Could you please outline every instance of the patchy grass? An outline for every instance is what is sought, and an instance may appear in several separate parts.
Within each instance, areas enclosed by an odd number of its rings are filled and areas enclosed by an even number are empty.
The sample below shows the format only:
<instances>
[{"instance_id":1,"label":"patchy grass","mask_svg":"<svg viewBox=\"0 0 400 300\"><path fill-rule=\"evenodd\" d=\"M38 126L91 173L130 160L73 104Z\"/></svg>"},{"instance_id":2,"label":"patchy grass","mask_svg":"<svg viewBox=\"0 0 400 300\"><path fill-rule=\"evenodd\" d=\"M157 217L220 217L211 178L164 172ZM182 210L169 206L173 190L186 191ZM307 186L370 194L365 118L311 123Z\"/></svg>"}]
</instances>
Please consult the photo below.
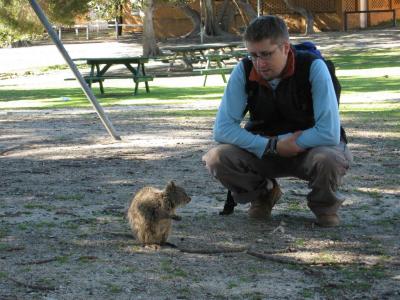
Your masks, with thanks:
<instances>
[{"instance_id":1,"label":"patchy grass","mask_svg":"<svg viewBox=\"0 0 400 300\"><path fill-rule=\"evenodd\" d=\"M342 267L337 267L335 271L337 275L341 280L337 281L327 282L322 285L321 291L323 295L329 299L343 298L343 295L350 292L350 291L359 293L361 294L369 292L374 281L386 278L387 274L384 267L380 266L344 266ZM308 290L303 291L308 295Z\"/></svg>"},{"instance_id":2,"label":"patchy grass","mask_svg":"<svg viewBox=\"0 0 400 300\"><path fill-rule=\"evenodd\" d=\"M223 93L224 86L165 87L150 85L151 92L146 94L141 83L138 95L133 95L133 85L127 84L127 88L117 87L107 87L106 81L104 95L100 94L98 86L94 85L93 90L98 100L102 106L129 105L142 105L179 104L199 100L212 100L219 101ZM16 109L52 109L74 107L80 108L91 107L91 105L80 88L48 88L25 90L27 89L11 89L1 88L0 107ZM336 50L331 58L335 63L338 69L352 70L378 68L386 68L393 67L393 61L400 61L400 49L369 49L364 51L349 49L351 50ZM366 77L362 76L340 76L343 94L377 92L382 91L394 93L400 93L399 76ZM67 65L56 65L44 68L40 71L63 70Z\"/></svg>"},{"instance_id":3,"label":"patchy grass","mask_svg":"<svg viewBox=\"0 0 400 300\"><path fill-rule=\"evenodd\" d=\"M0 271L0 279L4 279L7 278L7 273L2 271Z\"/></svg>"},{"instance_id":4,"label":"patchy grass","mask_svg":"<svg viewBox=\"0 0 400 300\"><path fill-rule=\"evenodd\" d=\"M9 229L7 225L7 227L2 225L2 227L0 227L0 238L3 238L9 235Z\"/></svg>"},{"instance_id":5,"label":"patchy grass","mask_svg":"<svg viewBox=\"0 0 400 300\"><path fill-rule=\"evenodd\" d=\"M396 138L400 137L400 102L396 101L380 101L372 103L371 102L363 103L344 103L340 105L340 110L342 119L357 125L355 126L359 127L363 126L372 122L379 122L381 126L385 126L387 132L385 133L386 141L391 138Z\"/></svg>"},{"instance_id":6,"label":"patchy grass","mask_svg":"<svg viewBox=\"0 0 400 300\"><path fill-rule=\"evenodd\" d=\"M54 71L70 69L68 68L70 67L66 64L57 64L59 65L54 65L43 67L38 70L41 72L47 72ZM75 65L79 68L89 68L89 67L86 63L82 63L81 64L77 64Z\"/></svg>"},{"instance_id":7,"label":"patchy grass","mask_svg":"<svg viewBox=\"0 0 400 300\"><path fill-rule=\"evenodd\" d=\"M106 283L106 285L108 292L112 293L113 294L117 294L122 292L123 290L124 289L120 286L116 284L112 283Z\"/></svg>"},{"instance_id":8,"label":"patchy grass","mask_svg":"<svg viewBox=\"0 0 400 300\"><path fill-rule=\"evenodd\" d=\"M47 204L30 203L29 203L22 206L26 209L40 209L47 210L49 211L53 209L53 207Z\"/></svg>"},{"instance_id":9,"label":"patchy grass","mask_svg":"<svg viewBox=\"0 0 400 300\"><path fill-rule=\"evenodd\" d=\"M329 59L333 61L338 69L344 69L348 70L357 69L385 68L394 66L393 63L395 61L400 61L400 49L396 48L388 49L377 49L365 48L365 50L355 49L351 49L341 50L335 49L334 52L329 55Z\"/></svg>"},{"instance_id":10,"label":"patchy grass","mask_svg":"<svg viewBox=\"0 0 400 300\"><path fill-rule=\"evenodd\" d=\"M141 88L138 95L133 95L133 88L116 88L114 87L106 88L106 92L103 96L94 88L95 95L102 106L125 105L137 105L174 104L185 103L198 100L220 100L224 88L220 86L212 87L163 87L151 86L151 93L145 93ZM74 107L91 107L91 103L89 102L80 88L49 88L47 89L35 89L29 90L19 89L1 89L0 105L6 102L13 101L13 109L50 109Z\"/></svg>"},{"instance_id":11,"label":"patchy grass","mask_svg":"<svg viewBox=\"0 0 400 300\"><path fill-rule=\"evenodd\" d=\"M343 94L356 93L378 92L379 91L389 92L400 93L400 85L398 84L400 81L400 77L394 77L396 76L388 77L383 76L379 77L371 77L349 76L343 76L339 78L339 79L342 86L342 90Z\"/></svg>"},{"instance_id":12,"label":"patchy grass","mask_svg":"<svg viewBox=\"0 0 400 300\"><path fill-rule=\"evenodd\" d=\"M217 110L215 109L210 109L208 110L189 110L167 111L148 111L140 112L140 115L144 117L181 117L189 119L189 118L198 117L214 117L216 114Z\"/></svg>"},{"instance_id":13,"label":"patchy grass","mask_svg":"<svg viewBox=\"0 0 400 300\"><path fill-rule=\"evenodd\" d=\"M245 299L258 300L265 299L265 295L264 294L260 292L255 291L253 292L247 292L240 295L241 299Z\"/></svg>"},{"instance_id":14,"label":"patchy grass","mask_svg":"<svg viewBox=\"0 0 400 300\"><path fill-rule=\"evenodd\" d=\"M59 256L56 258L57 262L61 265L65 264L69 262L69 256L65 255L63 256Z\"/></svg>"},{"instance_id":15,"label":"patchy grass","mask_svg":"<svg viewBox=\"0 0 400 300\"><path fill-rule=\"evenodd\" d=\"M288 205L288 210L293 211L307 211L307 209L304 203L304 201L291 200Z\"/></svg>"},{"instance_id":16,"label":"patchy grass","mask_svg":"<svg viewBox=\"0 0 400 300\"><path fill-rule=\"evenodd\" d=\"M66 201L79 201L83 199L84 197L84 195L80 194L71 194L67 195L56 195L53 197L57 200Z\"/></svg>"},{"instance_id":17,"label":"patchy grass","mask_svg":"<svg viewBox=\"0 0 400 300\"><path fill-rule=\"evenodd\" d=\"M122 269L121 272L123 274L132 274L138 271L137 268L133 267L126 267Z\"/></svg>"},{"instance_id":18,"label":"patchy grass","mask_svg":"<svg viewBox=\"0 0 400 300\"><path fill-rule=\"evenodd\" d=\"M186 278L189 274L187 272L180 268L173 266L173 265L172 261L168 260L162 260L161 263L161 271L162 273L166 273L167 274L161 277L166 280L171 279L178 277Z\"/></svg>"}]
</instances>

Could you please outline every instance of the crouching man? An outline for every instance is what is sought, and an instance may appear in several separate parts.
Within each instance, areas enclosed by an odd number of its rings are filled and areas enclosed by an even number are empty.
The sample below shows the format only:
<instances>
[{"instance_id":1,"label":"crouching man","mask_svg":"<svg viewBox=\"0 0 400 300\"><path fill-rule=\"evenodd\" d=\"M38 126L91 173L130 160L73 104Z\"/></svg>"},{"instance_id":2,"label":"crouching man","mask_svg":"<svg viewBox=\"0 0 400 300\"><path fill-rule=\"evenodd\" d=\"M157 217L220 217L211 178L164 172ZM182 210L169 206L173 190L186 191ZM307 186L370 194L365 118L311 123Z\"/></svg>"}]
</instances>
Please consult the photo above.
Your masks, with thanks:
<instances>
[{"instance_id":1,"label":"crouching man","mask_svg":"<svg viewBox=\"0 0 400 300\"><path fill-rule=\"evenodd\" d=\"M353 158L347 147L345 134L340 122L337 97L332 79L325 61L307 51L297 51L290 45L288 30L283 20L275 16L262 16L253 20L245 31L244 38L249 56L238 63L231 75L223 96L216 118L214 129L214 139L221 144L207 152L203 158L210 173L228 189L236 203L250 203L249 216L255 218L270 218L272 208L282 195L276 177L296 177L307 181L311 191L307 196L308 206L315 215L317 224L321 226L335 226L339 224L338 210L344 200L336 192ZM240 124L248 110L250 119L243 129Z\"/></svg>"}]
</instances>

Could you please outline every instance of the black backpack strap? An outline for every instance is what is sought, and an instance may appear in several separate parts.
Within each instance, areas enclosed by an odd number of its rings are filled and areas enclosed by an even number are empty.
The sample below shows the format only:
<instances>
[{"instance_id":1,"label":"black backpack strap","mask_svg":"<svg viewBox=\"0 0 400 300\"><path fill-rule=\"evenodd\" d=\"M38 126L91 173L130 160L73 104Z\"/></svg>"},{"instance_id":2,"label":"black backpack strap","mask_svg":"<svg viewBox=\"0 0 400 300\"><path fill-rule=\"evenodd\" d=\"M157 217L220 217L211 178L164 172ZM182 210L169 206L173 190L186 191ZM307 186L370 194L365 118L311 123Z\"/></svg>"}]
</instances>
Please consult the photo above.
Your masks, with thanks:
<instances>
[{"instance_id":1,"label":"black backpack strap","mask_svg":"<svg viewBox=\"0 0 400 300\"><path fill-rule=\"evenodd\" d=\"M227 195L227 197L224 206L223 210L219 212L219 215L228 215L233 213L234 212L234 208L237 204L234 200L232 196L231 191L228 190Z\"/></svg>"},{"instance_id":2,"label":"black backpack strap","mask_svg":"<svg viewBox=\"0 0 400 300\"><path fill-rule=\"evenodd\" d=\"M250 92L249 91L250 86L249 85L249 78L251 70L252 70L253 64L251 60L248 58L246 57L242 59L243 66L244 66L245 75L246 85L245 84L246 93Z\"/></svg>"},{"instance_id":3,"label":"black backpack strap","mask_svg":"<svg viewBox=\"0 0 400 300\"><path fill-rule=\"evenodd\" d=\"M245 90L247 95L248 95L246 108L245 109L243 113L243 117L249 110L249 102L250 104L256 91L257 85L257 83L249 80L250 74L253 67L253 62L247 57L242 59L243 67L244 65L245 77Z\"/></svg>"}]
</instances>

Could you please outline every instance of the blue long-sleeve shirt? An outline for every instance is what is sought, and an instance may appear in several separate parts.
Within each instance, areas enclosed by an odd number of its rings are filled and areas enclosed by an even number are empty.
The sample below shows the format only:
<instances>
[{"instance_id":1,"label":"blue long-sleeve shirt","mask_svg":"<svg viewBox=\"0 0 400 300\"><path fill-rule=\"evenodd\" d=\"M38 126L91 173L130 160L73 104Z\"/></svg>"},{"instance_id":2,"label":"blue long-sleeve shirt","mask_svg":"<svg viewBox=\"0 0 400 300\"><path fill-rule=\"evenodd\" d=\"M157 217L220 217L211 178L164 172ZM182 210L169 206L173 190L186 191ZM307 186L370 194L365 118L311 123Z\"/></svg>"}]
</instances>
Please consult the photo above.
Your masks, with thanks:
<instances>
[{"instance_id":1,"label":"blue long-sleeve shirt","mask_svg":"<svg viewBox=\"0 0 400 300\"><path fill-rule=\"evenodd\" d=\"M247 103L247 96L245 88L245 73L242 61L234 68L224 92L214 126L214 139L218 142L232 144L253 153L261 159L268 142L268 138L249 132L239 125L243 119L243 113ZM304 149L320 146L338 145L340 141L340 122L337 101L332 81L326 65L321 59L317 59L312 62L309 79L312 87L312 93L315 124L314 126L303 131L296 141L297 145ZM272 88L276 88L280 80L273 80L270 84ZM289 132L277 138L281 139L293 133Z\"/></svg>"}]
</instances>

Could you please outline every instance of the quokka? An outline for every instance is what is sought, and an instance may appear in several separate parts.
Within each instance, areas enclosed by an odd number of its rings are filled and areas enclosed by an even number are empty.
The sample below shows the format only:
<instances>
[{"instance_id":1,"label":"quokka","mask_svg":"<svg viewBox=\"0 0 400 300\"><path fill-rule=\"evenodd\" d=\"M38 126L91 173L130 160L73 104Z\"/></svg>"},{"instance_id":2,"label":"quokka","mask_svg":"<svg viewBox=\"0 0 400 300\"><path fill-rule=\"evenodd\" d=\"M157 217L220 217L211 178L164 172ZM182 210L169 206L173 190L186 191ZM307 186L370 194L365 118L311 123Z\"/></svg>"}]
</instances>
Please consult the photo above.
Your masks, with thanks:
<instances>
[{"instance_id":1,"label":"quokka","mask_svg":"<svg viewBox=\"0 0 400 300\"><path fill-rule=\"evenodd\" d=\"M144 246L151 247L157 249L162 245L166 244L172 225L172 220L180 220L181 218L175 214L176 208L183 206L190 202L191 198L188 196L183 188L178 186L171 180L167 185L163 191L152 187L145 187L139 190L134 197L131 202L127 213L127 217L133 233L139 242Z\"/></svg>"}]
</instances>

